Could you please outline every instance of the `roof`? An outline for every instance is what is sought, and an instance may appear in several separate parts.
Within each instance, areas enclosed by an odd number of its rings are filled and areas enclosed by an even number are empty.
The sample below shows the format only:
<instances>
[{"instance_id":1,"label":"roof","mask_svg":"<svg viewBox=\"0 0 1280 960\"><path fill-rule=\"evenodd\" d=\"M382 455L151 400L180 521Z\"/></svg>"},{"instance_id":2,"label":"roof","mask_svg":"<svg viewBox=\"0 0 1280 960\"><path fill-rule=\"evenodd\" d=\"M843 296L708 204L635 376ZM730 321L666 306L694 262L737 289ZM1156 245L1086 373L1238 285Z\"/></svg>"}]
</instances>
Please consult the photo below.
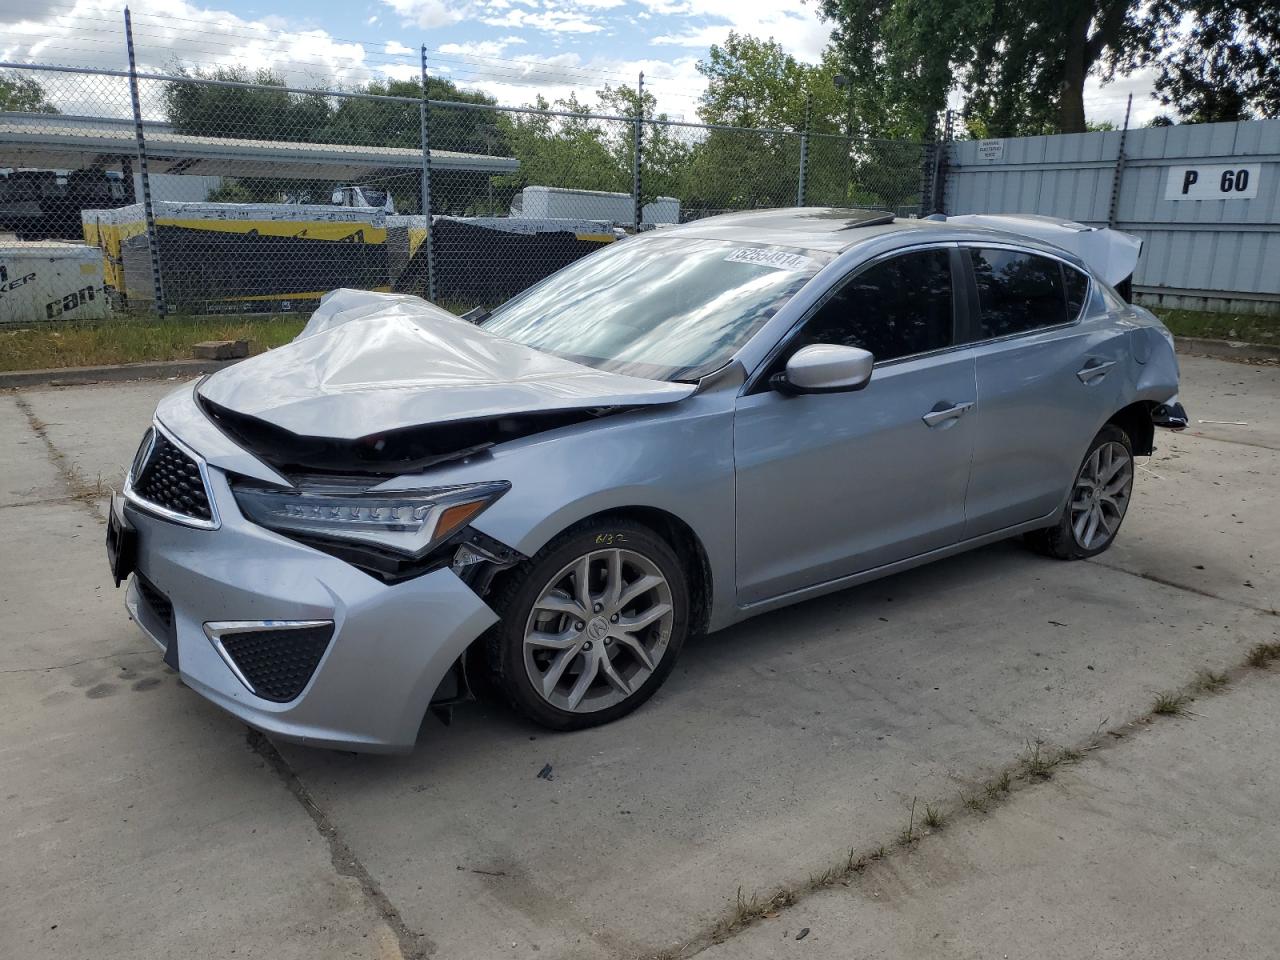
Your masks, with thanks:
<instances>
[{"instance_id":1,"label":"roof","mask_svg":"<svg viewBox=\"0 0 1280 960\"><path fill-rule=\"evenodd\" d=\"M898 218L886 212L852 208L785 208L725 214L664 229L662 234L740 242L765 242L834 254L875 240L880 251L920 240L922 233L933 233L932 239L947 241L1004 240L1087 264L1111 283L1131 274L1142 244L1138 239L1111 229L1093 228L1074 222L1028 214L950 217Z\"/></svg>"},{"instance_id":2,"label":"roof","mask_svg":"<svg viewBox=\"0 0 1280 960\"><path fill-rule=\"evenodd\" d=\"M838 253L873 234L903 229L921 221L897 219L889 212L851 208L825 208L788 208L729 213L664 229L663 234L677 233L689 237L735 241L769 242L806 249Z\"/></svg>"},{"instance_id":3,"label":"roof","mask_svg":"<svg viewBox=\"0 0 1280 960\"><path fill-rule=\"evenodd\" d=\"M331 180L351 180L387 171L421 170L422 152L413 148L276 141L197 136L175 133L168 124L145 122L148 167L151 173L251 176ZM0 112L0 167L79 169L131 157L136 149L133 121L126 119L9 112ZM434 169L508 173L519 169L517 159L432 149L431 162Z\"/></svg>"}]
</instances>

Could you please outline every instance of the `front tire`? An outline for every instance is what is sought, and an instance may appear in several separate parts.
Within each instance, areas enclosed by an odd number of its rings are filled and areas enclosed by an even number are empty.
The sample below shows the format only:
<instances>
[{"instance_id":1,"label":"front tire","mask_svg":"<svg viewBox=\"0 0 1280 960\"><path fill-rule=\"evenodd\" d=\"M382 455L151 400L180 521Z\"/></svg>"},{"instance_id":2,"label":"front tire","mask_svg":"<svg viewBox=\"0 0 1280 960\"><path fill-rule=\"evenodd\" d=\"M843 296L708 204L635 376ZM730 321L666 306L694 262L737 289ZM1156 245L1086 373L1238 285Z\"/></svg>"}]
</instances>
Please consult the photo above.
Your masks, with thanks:
<instances>
[{"instance_id":1,"label":"front tire","mask_svg":"<svg viewBox=\"0 0 1280 960\"><path fill-rule=\"evenodd\" d=\"M519 712L541 725L558 730L572 730L603 724L630 713L649 698L670 673L689 629L689 594L685 571L674 550L650 529L629 520L589 520L572 528L504 578L490 600L502 619L491 629L487 644L488 661L496 684Z\"/></svg>"},{"instance_id":2,"label":"front tire","mask_svg":"<svg viewBox=\"0 0 1280 960\"><path fill-rule=\"evenodd\" d=\"M1039 552L1063 560L1083 559L1098 555L1110 547L1118 533L1130 503L1135 470L1131 440L1125 431L1113 424L1107 424L1092 441L1073 482L1067 505L1059 522L1053 527L1035 531L1027 536L1028 543Z\"/></svg>"}]
</instances>

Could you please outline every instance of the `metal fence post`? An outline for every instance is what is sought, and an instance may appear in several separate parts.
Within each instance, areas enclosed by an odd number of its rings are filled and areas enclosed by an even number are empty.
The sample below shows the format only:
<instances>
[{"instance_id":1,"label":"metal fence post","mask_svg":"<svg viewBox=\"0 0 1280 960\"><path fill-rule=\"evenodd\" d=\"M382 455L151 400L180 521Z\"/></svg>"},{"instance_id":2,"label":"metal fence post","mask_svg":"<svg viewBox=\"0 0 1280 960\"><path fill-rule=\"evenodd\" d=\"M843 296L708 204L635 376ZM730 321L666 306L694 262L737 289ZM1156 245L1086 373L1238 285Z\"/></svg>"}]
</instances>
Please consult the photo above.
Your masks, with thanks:
<instances>
[{"instance_id":1,"label":"metal fence post","mask_svg":"<svg viewBox=\"0 0 1280 960\"><path fill-rule=\"evenodd\" d=\"M812 91L806 95L804 128L800 140L800 153L797 195L797 207L805 207L806 184L809 144L809 132L811 120L812 100Z\"/></svg>"},{"instance_id":2,"label":"metal fence post","mask_svg":"<svg viewBox=\"0 0 1280 960\"><path fill-rule=\"evenodd\" d=\"M934 164L931 205L934 212L945 215L945 202L946 178L948 174L949 146L954 134L954 114L952 109L946 109L942 140L935 146Z\"/></svg>"},{"instance_id":3,"label":"metal fence post","mask_svg":"<svg viewBox=\"0 0 1280 960\"><path fill-rule=\"evenodd\" d=\"M135 130L135 138L142 194L147 242L152 271L155 310L162 318L167 312L161 267L157 232L149 180L145 139L141 111L134 43L132 34L130 9L126 7L124 11L124 19L128 60L130 89Z\"/></svg>"},{"instance_id":4,"label":"metal fence post","mask_svg":"<svg viewBox=\"0 0 1280 960\"><path fill-rule=\"evenodd\" d=\"M431 179L429 137L429 103L427 61L427 49L424 43L421 47L421 93L420 116L421 166L421 183L422 211L425 218L426 236L427 299L433 303L436 298L436 283L434 257L434 233L431 211Z\"/></svg>"},{"instance_id":5,"label":"metal fence post","mask_svg":"<svg viewBox=\"0 0 1280 960\"><path fill-rule=\"evenodd\" d=\"M633 215L635 232L639 233L642 228L643 205L642 192L642 146L644 103L644 75L641 70L638 77L636 118L634 122L633 169Z\"/></svg>"},{"instance_id":6,"label":"metal fence post","mask_svg":"<svg viewBox=\"0 0 1280 960\"><path fill-rule=\"evenodd\" d=\"M1117 221L1118 204L1123 173L1126 159L1125 152L1125 145L1130 118L1132 102L1132 92L1128 97L1124 122L1120 135L1113 180L1107 224L1109 228L1114 228Z\"/></svg>"}]
</instances>

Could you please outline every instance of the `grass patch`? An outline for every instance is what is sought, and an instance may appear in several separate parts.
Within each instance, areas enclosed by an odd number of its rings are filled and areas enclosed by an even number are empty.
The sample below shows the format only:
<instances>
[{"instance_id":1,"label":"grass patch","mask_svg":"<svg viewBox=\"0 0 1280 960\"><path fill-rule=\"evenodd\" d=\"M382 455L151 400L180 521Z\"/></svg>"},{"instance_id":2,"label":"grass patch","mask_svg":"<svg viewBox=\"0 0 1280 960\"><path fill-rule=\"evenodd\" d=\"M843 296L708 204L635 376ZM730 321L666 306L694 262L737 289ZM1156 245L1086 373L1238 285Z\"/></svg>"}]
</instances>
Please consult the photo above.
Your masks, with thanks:
<instances>
[{"instance_id":1,"label":"grass patch","mask_svg":"<svg viewBox=\"0 0 1280 960\"><path fill-rule=\"evenodd\" d=\"M988 783L985 787L984 791L987 800L993 801L998 799L1009 792L1012 784L1012 773L1005 769L997 779Z\"/></svg>"},{"instance_id":2,"label":"grass patch","mask_svg":"<svg viewBox=\"0 0 1280 960\"><path fill-rule=\"evenodd\" d=\"M1175 716L1184 714L1190 701L1190 697L1181 693L1166 692L1158 695L1153 702L1151 712L1156 715Z\"/></svg>"},{"instance_id":3,"label":"grass patch","mask_svg":"<svg viewBox=\"0 0 1280 960\"><path fill-rule=\"evenodd\" d=\"M946 815L941 809L933 807L932 805L926 804L922 823L931 830L939 830L943 828L947 821Z\"/></svg>"},{"instance_id":4,"label":"grass patch","mask_svg":"<svg viewBox=\"0 0 1280 960\"><path fill-rule=\"evenodd\" d=\"M1208 693L1216 692L1230 683L1230 677L1225 673L1219 673L1207 669L1199 672L1193 685L1197 691Z\"/></svg>"},{"instance_id":5,"label":"grass patch","mask_svg":"<svg viewBox=\"0 0 1280 960\"><path fill-rule=\"evenodd\" d=\"M1241 341L1262 344L1280 345L1280 316L1209 312L1187 310L1155 308L1151 309L1175 335Z\"/></svg>"},{"instance_id":6,"label":"grass patch","mask_svg":"<svg viewBox=\"0 0 1280 960\"><path fill-rule=\"evenodd\" d=\"M163 318L123 317L91 323L48 324L0 331L0 371L57 368L182 359L190 359L193 345L201 341L247 339L254 353L287 343L301 330L306 318L298 315L228 316L176 316Z\"/></svg>"},{"instance_id":7,"label":"grass patch","mask_svg":"<svg viewBox=\"0 0 1280 960\"><path fill-rule=\"evenodd\" d=\"M1027 743L1027 751L1021 762L1024 774L1031 780L1046 780L1050 778L1056 762L1049 754L1043 751L1039 742Z\"/></svg>"},{"instance_id":8,"label":"grass patch","mask_svg":"<svg viewBox=\"0 0 1280 960\"><path fill-rule=\"evenodd\" d=\"M1247 665L1257 668L1266 668L1274 660L1280 659L1280 643L1260 643L1251 649L1246 659Z\"/></svg>"}]
</instances>

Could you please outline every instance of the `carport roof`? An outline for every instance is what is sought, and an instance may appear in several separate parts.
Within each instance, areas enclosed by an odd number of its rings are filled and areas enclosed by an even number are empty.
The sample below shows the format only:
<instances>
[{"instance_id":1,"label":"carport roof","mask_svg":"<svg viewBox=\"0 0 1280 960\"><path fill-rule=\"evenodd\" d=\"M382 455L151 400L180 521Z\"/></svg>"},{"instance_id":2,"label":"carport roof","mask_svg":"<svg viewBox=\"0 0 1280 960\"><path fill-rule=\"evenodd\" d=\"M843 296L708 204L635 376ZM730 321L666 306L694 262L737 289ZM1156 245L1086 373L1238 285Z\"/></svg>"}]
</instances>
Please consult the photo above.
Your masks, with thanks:
<instances>
[{"instance_id":1,"label":"carport roof","mask_svg":"<svg viewBox=\"0 0 1280 960\"><path fill-rule=\"evenodd\" d=\"M412 148L239 139L178 134L168 124L144 123L149 171L154 173L333 180L350 180L390 171L419 170L422 162L421 151ZM135 134L132 121L125 119L8 112L0 112L0 168L73 169L112 164L135 153ZM429 154L433 168L496 174L514 172L520 166L517 159L432 149Z\"/></svg>"}]
</instances>

